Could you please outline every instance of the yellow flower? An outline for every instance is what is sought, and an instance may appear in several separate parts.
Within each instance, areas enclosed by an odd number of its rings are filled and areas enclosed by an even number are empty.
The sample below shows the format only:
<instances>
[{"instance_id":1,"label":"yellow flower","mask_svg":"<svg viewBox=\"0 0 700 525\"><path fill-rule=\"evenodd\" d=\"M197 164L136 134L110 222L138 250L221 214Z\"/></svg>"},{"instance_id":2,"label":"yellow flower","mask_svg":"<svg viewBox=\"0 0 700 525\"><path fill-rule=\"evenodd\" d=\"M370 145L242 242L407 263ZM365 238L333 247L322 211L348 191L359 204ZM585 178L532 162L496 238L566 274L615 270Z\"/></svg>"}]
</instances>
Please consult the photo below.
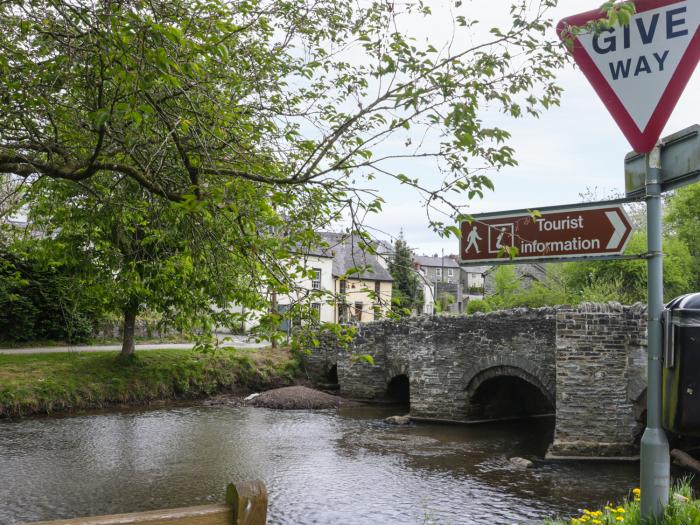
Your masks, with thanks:
<instances>
[{"instance_id":1,"label":"yellow flower","mask_svg":"<svg viewBox=\"0 0 700 525\"><path fill-rule=\"evenodd\" d=\"M617 516L615 521L622 522L624 521L624 517L620 516Z\"/></svg>"},{"instance_id":2,"label":"yellow flower","mask_svg":"<svg viewBox=\"0 0 700 525\"><path fill-rule=\"evenodd\" d=\"M603 513L600 511L594 511L596 512L592 512L591 515L597 517L602 516Z\"/></svg>"},{"instance_id":3,"label":"yellow flower","mask_svg":"<svg viewBox=\"0 0 700 525\"><path fill-rule=\"evenodd\" d=\"M590 515L591 513L592 512L587 509L584 509L583 512L584 515Z\"/></svg>"},{"instance_id":4,"label":"yellow flower","mask_svg":"<svg viewBox=\"0 0 700 525\"><path fill-rule=\"evenodd\" d=\"M620 513L624 513L625 511L625 509L621 507L619 507L615 510Z\"/></svg>"},{"instance_id":5,"label":"yellow flower","mask_svg":"<svg viewBox=\"0 0 700 525\"><path fill-rule=\"evenodd\" d=\"M640 488L634 488L632 491L635 496L639 496L641 492Z\"/></svg>"}]
</instances>

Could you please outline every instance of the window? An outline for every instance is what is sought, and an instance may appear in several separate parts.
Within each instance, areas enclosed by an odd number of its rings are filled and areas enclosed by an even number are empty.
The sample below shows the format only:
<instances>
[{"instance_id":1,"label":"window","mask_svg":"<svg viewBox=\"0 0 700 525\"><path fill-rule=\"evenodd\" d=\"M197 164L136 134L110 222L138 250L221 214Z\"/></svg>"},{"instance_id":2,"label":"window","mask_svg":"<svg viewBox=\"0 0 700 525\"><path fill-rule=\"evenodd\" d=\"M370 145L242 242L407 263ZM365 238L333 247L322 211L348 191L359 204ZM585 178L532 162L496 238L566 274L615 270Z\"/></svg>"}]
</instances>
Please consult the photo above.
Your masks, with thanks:
<instances>
[{"instance_id":1,"label":"window","mask_svg":"<svg viewBox=\"0 0 700 525\"><path fill-rule=\"evenodd\" d=\"M343 303L338 305L339 313L339 322L342 323L347 323L349 319L348 320L349 310L348 305Z\"/></svg>"},{"instance_id":2,"label":"window","mask_svg":"<svg viewBox=\"0 0 700 525\"><path fill-rule=\"evenodd\" d=\"M321 304L319 303L313 303L311 304L311 308L312 314L314 319L318 320L320 319L321 309Z\"/></svg>"},{"instance_id":3,"label":"window","mask_svg":"<svg viewBox=\"0 0 700 525\"><path fill-rule=\"evenodd\" d=\"M381 282L379 281L375 281L375 283L374 290L377 297L378 298L379 298L381 289Z\"/></svg>"},{"instance_id":4,"label":"window","mask_svg":"<svg viewBox=\"0 0 700 525\"><path fill-rule=\"evenodd\" d=\"M355 319L358 323L362 321L362 317L363 303L361 302L356 302L354 305L354 315Z\"/></svg>"},{"instance_id":5,"label":"window","mask_svg":"<svg viewBox=\"0 0 700 525\"><path fill-rule=\"evenodd\" d=\"M453 277L453 270L452 268L448 268L447 272L447 276L449 277Z\"/></svg>"},{"instance_id":6,"label":"window","mask_svg":"<svg viewBox=\"0 0 700 525\"><path fill-rule=\"evenodd\" d=\"M320 290L321 288L321 270L317 268L313 268L312 273L311 288L315 290Z\"/></svg>"},{"instance_id":7,"label":"window","mask_svg":"<svg viewBox=\"0 0 700 525\"><path fill-rule=\"evenodd\" d=\"M378 304L374 304L373 307L374 319L377 320L381 319L382 315L382 313L381 306Z\"/></svg>"},{"instance_id":8,"label":"window","mask_svg":"<svg viewBox=\"0 0 700 525\"><path fill-rule=\"evenodd\" d=\"M341 294L345 294L346 292L346 284L347 284L345 280L341 280L339 284L339 293Z\"/></svg>"},{"instance_id":9,"label":"window","mask_svg":"<svg viewBox=\"0 0 700 525\"><path fill-rule=\"evenodd\" d=\"M437 278L438 277L442 277L442 268L437 268L435 270Z\"/></svg>"}]
</instances>

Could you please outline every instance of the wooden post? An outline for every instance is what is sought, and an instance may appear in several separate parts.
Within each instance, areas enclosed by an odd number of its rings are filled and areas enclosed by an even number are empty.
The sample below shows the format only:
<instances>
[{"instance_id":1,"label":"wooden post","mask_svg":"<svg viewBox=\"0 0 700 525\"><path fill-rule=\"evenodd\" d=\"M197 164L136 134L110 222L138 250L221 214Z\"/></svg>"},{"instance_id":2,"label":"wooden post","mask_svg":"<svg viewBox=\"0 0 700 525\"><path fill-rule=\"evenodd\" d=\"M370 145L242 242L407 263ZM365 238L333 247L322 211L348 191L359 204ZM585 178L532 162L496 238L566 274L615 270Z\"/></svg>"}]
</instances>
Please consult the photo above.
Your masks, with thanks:
<instances>
[{"instance_id":1,"label":"wooden post","mask_svg":"<svg viewBox=\"0 0 700 525\"><path fill-rule=\"evenodd\" d=\"M268 494L264 483L259 480L255 480L229 484L226 493L226 503L232 507L233 513L233 525L266 525L267 521L267 514Z\"/></svg>"},{"instance_id":2,"label":"wooden post","mask_svg":"<svg viewBox=\"0 0 700 525\"><path fill-rule=\"evenodd\" d=\"M245 481L229 485L226 492L226 504L209 505L123 514L41 522L36 522L29 525L193 525L266 525L267 504L268 498L266 487L262 481Z\"/></svg>"}]
</instances>

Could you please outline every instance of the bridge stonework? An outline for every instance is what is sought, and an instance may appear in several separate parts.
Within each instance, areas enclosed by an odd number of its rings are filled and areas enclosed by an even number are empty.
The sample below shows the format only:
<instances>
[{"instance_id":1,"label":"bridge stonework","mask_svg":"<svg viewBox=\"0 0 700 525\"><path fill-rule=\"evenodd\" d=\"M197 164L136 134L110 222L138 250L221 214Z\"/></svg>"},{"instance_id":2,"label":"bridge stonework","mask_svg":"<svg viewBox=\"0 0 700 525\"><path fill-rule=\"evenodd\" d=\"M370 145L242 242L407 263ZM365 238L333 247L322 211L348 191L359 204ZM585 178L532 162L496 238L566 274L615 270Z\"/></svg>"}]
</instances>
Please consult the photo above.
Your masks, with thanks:
<instances>
[{"instance_id":1,"label":"bridge stonework","mask_svg":"<svg viewBox=\"0 0 700 525\"><path fill-rule=\"evenodd\" d=\"M552 457L614 457L635 455L638 448L641 410L646 384L646 309L639 304L631 307L611 303L601 305L585 304L575 308L567 307L530 309L523 308L468 316L420 316L396 321L386 320L360 325L350 348L340 348L327 338L307 360L307 370L312 377L320 378L336 364L341 393L351 397L368 399L385 397L389 383L395 376L406 375L410 385L410 413L415 418L468 422L473 397L484 382L497 377L517 377L537 388L556 410L555 434L548 455ZM372 355L375 365L356 359L363 354Z\"/></svg>"}]
</instances>

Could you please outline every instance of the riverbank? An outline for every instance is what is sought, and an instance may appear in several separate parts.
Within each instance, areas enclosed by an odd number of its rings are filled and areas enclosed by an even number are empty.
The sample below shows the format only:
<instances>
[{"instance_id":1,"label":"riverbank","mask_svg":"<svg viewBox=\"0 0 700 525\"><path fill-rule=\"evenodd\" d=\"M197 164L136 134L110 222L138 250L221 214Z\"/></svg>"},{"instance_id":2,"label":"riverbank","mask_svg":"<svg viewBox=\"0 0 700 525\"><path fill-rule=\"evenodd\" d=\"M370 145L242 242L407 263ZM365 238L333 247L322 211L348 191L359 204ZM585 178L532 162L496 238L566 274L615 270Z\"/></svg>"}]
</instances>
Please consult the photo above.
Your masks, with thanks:
<instances>
[{"instance_id":1,"label":"riverbank","mask_svg":"<svg viewBox=\"0 0 700 525\"><path fill-rule=\"evenodd\" d=\"M638 525L642 523L640 508L640 491L638 487L631 491L628 500L615 505L609 504L602 509L596 510L583 509L580 515L563 520L545 521L543 525L617 525L621 524ZM674 484L670 492L668 504L665 508L663 517L654 523L661 525L693 525L700 522L700 500L694 498L693 490L688 479L684 479Z\"/></svg>"},{"instance_id":2,"label":"riverbank","mask_svg":"<svg viewBox=\"0 0 700 525\"><path fill-rule=\"evenodd\" d=\"M228 348L209 353L197 353L190 350L155 350L136 353L130 360L119 359L117 352L86 352L19 355L0 355L0 417L13 417L100 408L113 405L143 405L156 401L182 399L198 399L224 393L244 394L293 384L298 365L286 349L242 350Z\"/></svg>"}]
</instances>

